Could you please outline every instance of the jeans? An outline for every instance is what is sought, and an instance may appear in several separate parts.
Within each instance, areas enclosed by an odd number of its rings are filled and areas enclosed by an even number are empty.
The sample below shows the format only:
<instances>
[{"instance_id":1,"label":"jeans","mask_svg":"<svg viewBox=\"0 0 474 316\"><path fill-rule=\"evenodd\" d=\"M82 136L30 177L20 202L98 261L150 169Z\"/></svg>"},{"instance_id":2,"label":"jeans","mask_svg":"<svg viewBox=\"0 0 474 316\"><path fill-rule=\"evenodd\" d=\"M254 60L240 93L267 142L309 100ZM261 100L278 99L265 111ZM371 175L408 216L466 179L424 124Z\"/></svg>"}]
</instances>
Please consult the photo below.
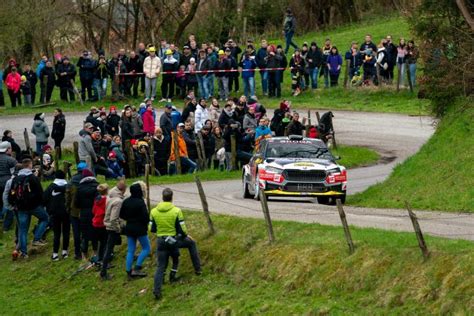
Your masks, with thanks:
<instances>
[{"instance_id":1,"label":"jeans","mask_svg":"<svg viewBox=\"0 0 474 316\"><path fill-rule=\"evenodd\" d=\"M290 32L285 32L285 40L286 44L285 51L285 55L287 54L289 49L290 45L294 47L295 49L299 47L292 41L292 39L294 35L294 31L288 31Z\"/></svg>"},{"instance_id":2,"label":"jeans","mask_svg":"<svg viewBox=\"0 0 474 316\"><path fill-rule=\"evenodd\" d=\"M107 241L105 249L105 251L102 262L102 266L100 274L103 277L107 275L107 273L108 265L111 260L111 256L114 250L114 246L121 243L121 237L119 233L112 231L107 231Z\"/></svg>"},{"instance_id":3,"label":"jeans","mask_svg":"<svg viewBox=\"0 0 474 316\"><path fill-rule=\"evenodd\" d=\"M185 237L187 238L177 240L177 247L180 248L187 248L189 252L190 256L194 269L197 273L201 271L201 264L199 255L196 243L195 241L188 237Z\"/></svg>"},{"instance_id":4,"label":"jeans","mask_svg":"<svg viewBox=\"0 0 474 316\"><path fill-rule=\"evenodd\" d=\"M93 82L94 90L97 91L98 100L99 100L103 99L106 95L107 87L107 78L103 78L105 79L94 79L94 84Z\"/></svg>"},{"instance_id":5,"label":"jeans","mask_svg":"<svg viewBox=\"0 0 474 316\"><path fill-rule=\"evenodd\" d=\"M219 96L220 99L223 100L227 100L227 99L229 95L229 78L227 77L221 76L223 77L218 77Z\"/></svg>"},{"instance_id":6,"label":"jeans","mask_svg":"<svg viewBox=\"0 0 474 316\"><path fill-rule=\"evenodd\" d=\"M136 262L135 267L142 267L143 262L150 253L150 244L147 234L139 237L127 236L127 242L128 242L127 246L126 267L126 271L129 272L132 270L137 241L141 244L142 249L138 257Z\"/></svg>"},{"instance_id":7,"label":"jeans","mask_svg":"<svg viewBox=\"0 0 474 316\"><path fill-rule=\"evenodd\" d=\"M157 269L154 278L154 289L153 293L156 295L160 295L165 272L168 264L169 258L172 257L174 262L179 256L179 249L176 244L174 245L170 245L166 243L164 238L158 236L157 243Z\"/></svg>"},{"instance_id":8,"label":"jeans","mask_svg":"<svg viewBox=\"0 0 474 316\"><path fill-rule=\"evenodd\" d=\"M10 230L13 224L14 215L14 211L11 210L4 207L2 207L2 213L0 213L0 219L3 219L3 230L6 231Z\"/></svg>"},{"instance_id":9,"label":"jeans","mask_svg":"<svg viewBox=\"0 0 474 316\"><path fill-rule=\"evenodd\" d=\"M255 96L255 77L253 76L247 78L243 77L244 93L244 95L248 98L252 96Z\"/></svg>"},{"instance_id":10,"label":"jeans","mask_svg":"<svg viewBox=\"0 0 474 316\"><path fill-rule=\"evenodd\" d=\"M189 158L185 157L180 157L181 165L183 167L187 167L188 169L188 173L192 173L196 170L197 166L197 164ZM175 163L171 163L169 167L169 174L171 175L176 174L176 165Z\"/></svg>"},{"instance_id":11,"label":"jeans","mask_svg":"<svg viewBox=\"0 0 474 316\"><path fill-rule=\"evenodd\" d=\"M31 94L27 94L29 95L24 95L24 104L26 105L30 105L32 104L31 99Z\"/></svg>"},{"instance_id":12,"label":"jeans","mask_svg":"<svg viewBox=\"0 0 474 316\"><path fill-rule=\"evenodd\" d=\"M203 76L198 75L197 77L199 90L199 94L201 98L208 99L209 97L209 86L208 79L206 75L201 75Z\"/></svg>"},{"instance_id":13,"label":"jeans","mask_svg":"<svg viewBox=\"0 0 474 316\"><path fill-rule=\"evenodd\" d=\"M214 83L215 75L213 74L208 74L207 76L207 80L209 96L212 97L214 96Z\"/></svg>"},{"instance_id":14,"label":"jeans","mask_svg":"<svg viewBox=\"0 0 474 316\"><path fill-rule=\"evenodd\" d=\"M308 70L310 71L311 87L313 89L317 89L318 87L318 81L319 69L316 67Z\"/></svg>"},{"instance_id":15,"label":"jeans","mask_svg":"<svg viewBox=\"0 0 474 316\"><path fill-rule=\"evenodd\" d=\"M264 95L267 95L268 93L268 72L266 71L260 71L261 81L262 91Z\"/></svg>"},{"instance_id":16,"label":"jeans","mask_svg":"<svg viewBox=\"0 0 474 316\"><path fill-rule=\"evenodd\" d=\"M416 83L416 71L417 67L416 63L412 63L414 64L408 64L408 65L410 72L410 78L412 85L413 89L415 87Z\"/></svg>"},{"instance_id":17,"label":"jeans","mask_svg":"<svg viewBox=\"0 0 474 316\"><path fill-rule=\"evenodd\" d=\"M404 85L405 69L405 63L397 63L397 66L399 70L400 78L398 79L400 83L400 86L402 86Z\"/></svg>"},{"instance_id":18,"label":"jeans","mask_svg":"<svg viewBox=\"0 0 474 316\"><path fill-rule=\"evenodd\" d=\"M322 70L324 78L324 84L325 88L328 88L329 86L329 70L326 65Z\"/></svg>"},{"instance_id":19,"label":"jeans","mask_svg":"<svg viewBox=\"0 0 474 316\"><path fill-rule=\"evenodd\" d=\"M155 98L156 96L156 92L157 78L149 78L145 77L145 97L148 99Z\"/></svg>"},{"instance_id":20,"label":"jeans","mask_svg":"<svg viewBox=\"0 0 474 316\"><path fill-rule=\"evenodd\" d=\"M37 140L36 145L36 151L37 155L40 155L43 151L42 147L48 143L46 142L38 142Z\"/></svg>"},{"instance_id":21,"label":"jeans","mask_svg":"<svg viewBox=\"0 0 474 316\"><path fill-rule=\"evenodd\" d=\"M71 216L70 218L70 222L72 227L74 244L74 249L75 257L77 258L81 258L81 238L80 221L79 217L75 217Z\"/></svg>"},{"instance_id":22,"label":"jeans","mask_svg":"<svg viewBox=\"0 0 474 316\"><path fill-rule=\"evenodd\" d=\"M31 211L23 211L19 210L18 212L19 240L19 248L22 253L27 254L27 245L28 233L31 220L31 216L35 216L39 221L37 228L34 234L34 241L37 241L41 239L47 227L49 218L47 213L43 207L39 206Z\"/></svg>"}]
</instances>

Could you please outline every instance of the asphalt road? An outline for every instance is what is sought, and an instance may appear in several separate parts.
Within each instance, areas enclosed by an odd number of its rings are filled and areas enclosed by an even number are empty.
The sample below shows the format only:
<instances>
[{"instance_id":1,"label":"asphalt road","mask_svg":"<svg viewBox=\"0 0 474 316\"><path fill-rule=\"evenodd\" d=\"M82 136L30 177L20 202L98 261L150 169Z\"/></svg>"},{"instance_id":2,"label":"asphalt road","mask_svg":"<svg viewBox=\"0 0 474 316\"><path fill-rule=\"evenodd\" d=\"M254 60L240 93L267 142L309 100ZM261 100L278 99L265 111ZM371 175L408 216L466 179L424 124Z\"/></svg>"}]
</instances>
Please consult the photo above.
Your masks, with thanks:
<instances>
[{"instance_id":1,"label":"asphalt road","mask_svg":"<svg viewBox=\"0 0 474 316\"><path fill-rule=\"evenodd\" d=\"M376 165L349 170L348 194L353 194L364 190L371 185L384 180L395 166L418 151L433 133L432 119L428 117L411 117L406 115L356 112L336 111L334 121L336 136L339 143L369 147L379 152L382 157L381 162ZM203 183L208 199L209 207L211 212L245 217L262 218L259 201L241 199L241 180L228 180ZM275 198L269 201L270 212L273 219L333 225L340 225L340 221L336 208L332 206L319 205L314 199L285 199ZM421 227L425 233L436 236L474 240L474 215L417 211ZM358 208L345 206L347 218L350 225L400 231L412 231L411 221L404 210ZM183 183L168 186L176 190L175 203L182 208L201 210L201 203L194 183ZM21 131L25 128L31 129L32 116L1 116L0 121L0 130L9 129L13 130L18 143L23 144ZM68 113L67 118L67 130L64 145L69 147L76 138L87 113ZM151 189L151 196L154 203L158 201L163 187L154 185ZM52 117L47 117L46 121L51 125ZM30 140L34 143L34 136L30 135ZM315 120L314 111L311 115Z\"/></svg>"}]
</instances>

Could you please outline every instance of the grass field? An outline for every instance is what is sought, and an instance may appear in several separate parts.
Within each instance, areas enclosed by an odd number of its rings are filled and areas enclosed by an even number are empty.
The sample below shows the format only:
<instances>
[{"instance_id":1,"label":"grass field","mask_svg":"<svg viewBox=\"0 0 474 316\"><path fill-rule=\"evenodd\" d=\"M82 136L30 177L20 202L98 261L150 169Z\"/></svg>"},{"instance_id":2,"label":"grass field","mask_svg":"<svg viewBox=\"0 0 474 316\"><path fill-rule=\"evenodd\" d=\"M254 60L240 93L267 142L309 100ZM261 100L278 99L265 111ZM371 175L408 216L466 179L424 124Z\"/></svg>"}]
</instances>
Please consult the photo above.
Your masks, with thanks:
<instances>
[{"instance_id":1,"label":"grass field","mask_svg":"<svg viewBox=\"0 0 474 316\"><path fill-rule=\"evenodd\" d=\"M124 270L124 245L116 253L115 267L110 272L115 276L110 282L101 282L96 272L89 270L70 278L80 264L71 258L54 263L49 259L51 248L50 244L26 261L12 262L10 255L12 247L9 241L12 235L8 233L0 250L0 300L3 314L77 314L184 315L243 315L253 314L276 315L301 314L309 315L440 314L469 315L474 307L474 250L472 242L439 239L431 237L425 238L432 255L428 262L423 262L414 234L355 228L350 228L357 248L355 254L349 256L341 227L275 221L274 226L277 243L271 246L266 243L266 233L263 221L223 216L213 216L218 235L206 237L206 223L201 213L185 212L186 222L193 236L198 242L203 263L203 276L194 277L187 252L182 251L180 273L183 278L178 284L165 284L163 290L164 299L157 304L152 297L153 275L156 265L149 258L145 262L145 270L149 276L143 279L127 282Z\"/></svg>"},{"instance_id":2,"label":"grass field","mask_svg":"<svg viewBox=\"0 0 474 316\"><path fill-rule=\"evenodd\" d=\"M405 89L397 93L394 87L385 87L381 89L374 87L355 88L345 89L341 87L327 89L323 88L323 78L319 78L319 89L314 91L308 90L296 97L291 97L291 77L289 71L286 71L282 90L282 99L288 99L292 101L294 109L319 109L342 110L398 113L413 114L426 114L429 101L417 99L416 93L411 93ZM352 40L362 42L366 33L372 34L374 42L378 43L380 39L390 33L396 41L402 36L409 38L408 24L402 17L386 17L375 19L320 32L315 32L296 37L295 41L301 45L305 41L309 43L314 40L322 47L325 37L331 38L333 44L337 46L343 55L350 46ZM34 109L25 107L13 109L8 106L5 110L0 108L0 115L29 114L42 111L51 112L59 105L65 112L78 111L87 111L93 103L85 103L84 107L77 102L69 104L59 101L59 91L56 87L53 96L54 106L38 109ZM260 75L256 74L257 94L261 103L270 109L278 108L281 99L262 97ZM121 106L128 103L138 105L142 100L142 96L138 99L124 100L115 103L108 98L93 105L105 105L108 109L111 104ZM241 83L240 92L232 92L232 96L239 97L243 91L243 86ZM183 106L182 100L175 99L175 104L179 109ZM339 82L342 86L345 66L344 65ZM281 43L281 39L274 39L270 43ZM161 78L158 84L158 95L160 92ZM289 62L291 55L287 56ZM39 96L39 84L37 88Z\"/></svg>"},{"instance_id":3,"label":"grass field","mask_svg":"<svg viewBox=\"0 0 474 316\"><path fill-rule=\"evenodd\" d=\"M347 201L350 204L372 207L403 208L405 201L409 201L414 208L432 210L474 212L474 171L473 167L474 157L474 111L473 100L471 99L453 105L451 111L442 120L437 130L430 140L424 145L418 153L396 167L391 175L385 182L373 186L364 192L349 197Z\"/></svg>"}]
</instances>

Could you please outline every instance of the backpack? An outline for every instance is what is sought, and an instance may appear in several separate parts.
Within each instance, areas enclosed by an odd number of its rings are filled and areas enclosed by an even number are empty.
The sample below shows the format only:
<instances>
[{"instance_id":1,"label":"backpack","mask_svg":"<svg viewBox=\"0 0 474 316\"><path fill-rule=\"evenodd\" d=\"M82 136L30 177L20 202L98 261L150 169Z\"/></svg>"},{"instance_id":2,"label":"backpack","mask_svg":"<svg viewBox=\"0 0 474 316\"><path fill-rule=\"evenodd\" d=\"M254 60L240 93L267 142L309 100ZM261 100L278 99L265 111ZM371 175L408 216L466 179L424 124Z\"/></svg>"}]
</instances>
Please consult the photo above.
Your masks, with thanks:
<instances>
[{"instance_id":1,"label":"backpack","mask_svg":"<svg viewBox=\"0 0 474 316\"><path fill-rule=\"evenodd\" d=\"M29 201L35 198L35 194L31 191L30 180L31 179L30 175L21 175L13 178L10 190L8 196L8 200L9 204L13 206L16 209L26 209Z\"/></svg>"}]
</instances>

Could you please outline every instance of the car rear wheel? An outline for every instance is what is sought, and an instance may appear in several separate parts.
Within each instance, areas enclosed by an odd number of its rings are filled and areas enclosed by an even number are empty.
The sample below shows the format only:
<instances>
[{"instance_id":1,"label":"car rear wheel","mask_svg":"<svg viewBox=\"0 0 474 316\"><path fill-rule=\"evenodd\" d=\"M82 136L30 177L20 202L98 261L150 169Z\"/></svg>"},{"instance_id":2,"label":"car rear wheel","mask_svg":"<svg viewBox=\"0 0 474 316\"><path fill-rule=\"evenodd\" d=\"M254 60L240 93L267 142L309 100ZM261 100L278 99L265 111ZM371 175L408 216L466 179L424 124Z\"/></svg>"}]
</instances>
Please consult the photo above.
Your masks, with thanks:
<instances>
[{"instance_id":1,"label":"car rear wheel","mask_svg":"<svg viewBox=\"0 0 474 316\"><path fill-rule=\"evenodd\" d=\"M242 179L243 185L243 198L246 199L252 198L252 196L249 191L248 184L245 180L244 178Z\"/></svg>"}]
</instances>

